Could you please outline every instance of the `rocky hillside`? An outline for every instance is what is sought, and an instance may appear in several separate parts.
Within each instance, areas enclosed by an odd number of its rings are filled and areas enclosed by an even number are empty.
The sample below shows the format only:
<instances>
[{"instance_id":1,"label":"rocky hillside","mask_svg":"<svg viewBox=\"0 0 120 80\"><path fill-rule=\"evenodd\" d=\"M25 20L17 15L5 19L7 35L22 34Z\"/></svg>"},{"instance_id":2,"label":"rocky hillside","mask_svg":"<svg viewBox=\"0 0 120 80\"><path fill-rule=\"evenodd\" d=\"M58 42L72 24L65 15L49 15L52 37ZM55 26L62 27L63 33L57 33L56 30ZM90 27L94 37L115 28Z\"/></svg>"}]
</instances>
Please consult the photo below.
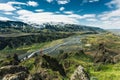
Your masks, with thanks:
<instances>
[{"instance_id":1,"label":"rocky hillside","mask_svg":"<svg viewBox=\"0 0 120 80\"><path fill-rule=\"evenodd\" d=\"M24 59L26 60L20 61L17 55L15 53L14 56L9 55L5 58L0 60L0 79L7 80L16 80L14 79L23 80L93 80L111 80L109 79L115 80L119 80L120 72L120 68L119 70L120 64L120 52L119 54L120 48L119 50L120 44L120 37L118 36L116 36L110 33L105 33L107 34L97 34L87 35L83 37L81 37L82 46L83 48L82 49L77 47L78 49L74 51L59 51L59 53L57 56L53 56L49 54L39 54L41 55L35 54L33 57L29 58ZM68 47L70 46L66 46L64 47ZM73 48L75 47L74 45Z\"/></svg>"},{"instance_id":2,"label":"rocky hillside","mask_svg":"<svg viewBox=\"0 0 120 80\"><path fill-rule=\"evenodd\" d=\"M22 46L29 45L31 45L35 43L39 43L46 42L54 40L68 37L75 34L71 33L53 33L43 32L41 33L31 33L27 34L29 33L19 34L6 34L0 35L0 50L2 50L7 47L12 49L15 48Z\"/></svg>"},{"instance_id":3,"label":"rocky hillside","mask_svg":"<svg viewBox=\"0 0 120 80\"><path fill-rule=\"evenodd\" d=\"M0 70L0 79L5 80L17 80L15 79L20 80L63 80L61 79L70 80L68 79L73 80L90 80L90 78L88 74L84 68L81 66L86 66L82 64L76 61L75 62L76 57L78 57L81 59L86 58L91 59L82 52L80 50L79 52L73 53L67 53L69 55L65 57L62 55L66 55L66 53L61 53L62 54L55 58L54 58L50 56L46 55L39 55L39 56L37 55L32 58L26 60L22 62L19 62L19 64L15 64L15 63L17 60L17 59L10 57L0 62L1 65L2 63ZM83 61L84 63L84 60L80 60ZM75 59L72 59L73 58Z\"/></svg>"}]
</instances>

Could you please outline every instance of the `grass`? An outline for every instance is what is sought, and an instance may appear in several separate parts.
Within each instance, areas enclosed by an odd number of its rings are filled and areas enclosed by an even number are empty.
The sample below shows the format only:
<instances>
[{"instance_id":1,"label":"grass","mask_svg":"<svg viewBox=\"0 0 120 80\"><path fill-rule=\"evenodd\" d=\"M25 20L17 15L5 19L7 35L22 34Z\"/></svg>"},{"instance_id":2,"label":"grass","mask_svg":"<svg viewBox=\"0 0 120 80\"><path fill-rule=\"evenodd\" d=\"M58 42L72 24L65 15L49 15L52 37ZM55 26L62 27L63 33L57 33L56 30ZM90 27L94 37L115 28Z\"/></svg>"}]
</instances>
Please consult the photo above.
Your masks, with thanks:
<instances>
[{"instance_id":1,"label":"grass","mask_svg":"<svg viewBox=\"0 0 120 80\"><path fill-rule=\"evenodd\" d=\"M82 43L87 44L91 44L92 46L91 45L91 50L95 50L99 44L100 43L104 43L106 47L116 52L119 52L120 50L120 37L115 35L111 33L106 33L106 34L92 35L90 35L84 38L82 38ZM82 46L86 49L85 45Z\"/></svg>"},{"instance_id":2,"label":"grass","mask_svg":"<svg viewBox=\"0 0 120 80\"><path fill-rule=\"evenodd\" d=\"M35 35L37 34L29 33L12 33L8 34L0 34L0 37L16 37L29 35ZM16 36L16 34L17 34L17 35Z\"/></svg>"},{"instance_id":3,"label":"grass","mask_svg":"<svg viewBox=\"0 0 120 80\"><path fill-rule=\"evenodd\" d=\"M33 69L35 68L34 61L35 63L35 58L31 58L26 61L24 61L18 65L21 65L27 67L28 69L31 73L36 71Z\"/></svg>"},{"instance_id":4,"label":"grass","mask_svg":"<svg viewBox=\"0 0 120 80\"><path fill-rule=\"evenodd\" d=\"M70 59L74 61L74 63L76 63L82 65L89 74L91 78L91 80L120 80L120 63L114 64L104 64L106 65L100 64L101 65L97 64L96 66L92 64L94 63L90 61L86 58L85 57L77 58L78 56L75 57ZM75 68L75 66L71 66L70 69L71 70L73 71Z\"/></svg>"},{"instance_id":5,"label":"grass","mask_svg":"<svg viewBox=\"0 0 120 80\"><path fill-rule=\"evenodd\" d=\"M57 39L59 40L55 40L44 46L43 48L52 47L50 46L55 46L55 45L63 43L63 39Z\"/></svg>"},{"instance_id":6,"label":"grass","mask_svg":"<svg viewBox=\"0 0 120 80\"><path fill-rule=\"evenodd\" d=\"M11 49L5 49L0 51L0 56L1 54L0 58L5 58L7 54L8 56L8 54L13 55L15 53L19 54L18 55L26 53L28 50L28 49L21 50Z\"/></svg>"},{"instance_id":7,"label":"grass","mask_svg":"<svg viewBox=\"0 0 120 80\"><path fill-rule=\"evenodd\" d=\"M17 48L11 49L7 47L3 50L0 50L0 56L1 54L0 58L3 58L7 56L5 55L11 54L9 55L14 55L12 54L17 53L19 55L29 52L31 52L41 49L45 48L56 45L57 44L59 44L63 42L63 40L61 39L57 39L59 40L49 41L51 42L38 43L34 43L36 44L22 46Z\"/></svg>"},{"instance_id":8,"label":"grass","mask_svg":"<svg viewBox=\"0 0 120 80\"><path fill-rule=\"evenodd\" d=\"M91 79L92 80L120 80L120 63L115 63L117 64L108 64L102 65L103 64L98 64L95 66L96 65L90 65L87 71L90 73ZM104 43L107 48L114 51L118 53L120 52L120 37L110 33L106 33L108 34L96 35L91 35L86 37L82 39L82 42L85 44L92 44L92 47L88 47L91 51L96 52L96 48L98 47L99 43ZM92 52L89 53L93 54ZM93 62L91 63L93 64Z\"/></svg>"},{"instance_id":9,"label":"grass","mask_svg":"<svg viewBox=\"0 0 120 80\"><path fill-rule=\"evenodd\" d=\"M42 48L46 45L50 43L51 42L46 42L42 43L38 43L27 46L29 45L26 46L23 46L16 49L17 50L26 50L27 48L28 52L29 52L37 50Z\"/></svg>"},{"instance_id":10,"label":"grass","mask_svg":"<svg viewBox=\"0 0 120 80\"><path fill-rule=\"evenodd\" d=\"M74 72L76 68L80 65L84 67L87 72L89 71L87 70L89 66L92 66L92 58L87 55L83 54L85 53L77 52L71 52L73 53L68 53L68 57L65 59L60 61L60 63L62 63L65 69L67 76L67 77L71 78L70 77ZM66 54L65 52L64 54Z\"/></svg>"},{"instance_id":11,"label":"grass","mask_svg":"<svg viewBox=\"0 0 120 80\"><path fill-rule=\"evenodd\" d=\"M105 65L101 64L93 65L94 64L92 60L90 60L90 57L85 55L80 55L82 56L73 56L66 60L73 62L71 66L70 67L66 69L67 73L68 73L67 76L71 76L71 75L77 67L78 65L82 65L90 76L91 80L120 80L120 62L115 64L103 64ZM104 42L106 46L106 47L119 53L120 51L120 37L112 34L110 33L106 33L108 34L96 35L90 35L84 38L83 40L84 44L92 44L92 48L91 47L87 47L94 52L97 52L95 51L99 43L100 43ZM65 60L63 63L66 62ZM92 49L93 47L95 49ZM91 54L93 53L91 52L90 52Z\"/></svg>"},{"instance_id":12,"label":"grass","mask_svg":"<svg viewBox=\"0 0 120 80\"><path fill-rule=\"evenodd\" d=\"M91 72L91 78L94 77L98 80L120 80L120 71L116 71L112 70L113 71L101 71L97 72L99 71L95 72Z\"/></svg>"},{"instance_id":13,"label":"grass","mask_svg":"<svg viewBox=\"0 0 120 80\"><path fill-rule=\"evenodd\" d=\"M91 79L92 80L120 80L120 63L116 63L118 64L104 64L106 65L100 64L90 66L89 70L88 70L91 77L92 78ZM93 78L94 78L96 79L92 79Z\"/></svg>"}]
</instances>

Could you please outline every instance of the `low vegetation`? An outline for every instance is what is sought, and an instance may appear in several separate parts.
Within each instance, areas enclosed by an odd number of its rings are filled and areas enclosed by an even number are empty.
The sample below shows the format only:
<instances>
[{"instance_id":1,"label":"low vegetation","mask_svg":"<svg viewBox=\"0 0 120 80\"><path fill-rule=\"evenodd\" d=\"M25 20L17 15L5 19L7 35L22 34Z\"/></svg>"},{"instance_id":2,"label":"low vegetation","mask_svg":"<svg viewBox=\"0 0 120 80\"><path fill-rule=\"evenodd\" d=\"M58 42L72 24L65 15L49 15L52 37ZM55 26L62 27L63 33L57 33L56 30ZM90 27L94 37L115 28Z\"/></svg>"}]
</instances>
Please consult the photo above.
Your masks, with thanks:
<instances>
[{"instance_id":1,"label":"low vegetation","mask_svg":"<svg viewBox=\"0 0 120 80\"><path fill-rule=\"evenodd\" d=\"M91 80L119 80L120 72L120 57L119 59L120 53L120 37L108 32L107 32L100 34L95 34L100 32L98 31L102 31L102 29L96 28L89 28L86 26L82 26L76 25L64 24L65 28L60 25L55 25L55 26L48 24L44 24L47 25L43 28L41 28L41 31L35 32L34 28L30 29L24 29L22 26L20 32L19 29L14 27L14 28L9 31L7 28L5 32L3 29L0 29L4 35L0 35L0 55L1 53L0 60L0 67L2 67L6 68L7 66L12 67L18 68L22 66L22 68L26 70L26 72L13 73L19 75L17 74L23 73L26 75L26 79L31 80L50 80L48 79L55 80L69 80L74 72L78 67L80 65L85 68L84 69L86 73L90 76ZM43 54L39 55L37 54L30 58L23 61L20 61L18 57L20 55L29 52L33 52L40 49L40 50L59 44L64 43L64 39L62 39L70 36L74 36L75 34L78 35L82 34L82 36L80 40L80 44L72 45L67 45L60 47L59 52L56 48L56 51L50 54ZM18 35L12 34L6 34L7 31L10 32L14 31L14 33L19 33ZM87 28L84 30L87 32L82 32L84 29L83 27ZM18 23L17 24L21 25L24 23ZM72 32L74 31L79 31L77 32ZM57 55L56 52L58 52L59 53ZM80 47L76 46L80 45ZM65 47L69 47L70 48L67 48ZM66 51L65 52L65 48L66 48ZM2 68L0 68L0 69L4 69ZM26 25L28 24L23 24Z\"/></svg>"}]
</instances>

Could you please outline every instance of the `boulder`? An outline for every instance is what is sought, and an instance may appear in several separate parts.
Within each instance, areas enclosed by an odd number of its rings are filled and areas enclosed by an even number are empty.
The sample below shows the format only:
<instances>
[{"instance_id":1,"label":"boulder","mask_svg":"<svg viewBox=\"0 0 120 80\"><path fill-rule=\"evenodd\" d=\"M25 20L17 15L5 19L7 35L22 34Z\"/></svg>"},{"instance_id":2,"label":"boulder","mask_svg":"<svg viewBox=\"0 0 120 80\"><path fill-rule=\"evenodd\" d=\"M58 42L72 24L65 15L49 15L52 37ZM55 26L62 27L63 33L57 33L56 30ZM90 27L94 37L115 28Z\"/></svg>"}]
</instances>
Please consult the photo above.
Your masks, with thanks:
<instances>
[{"instance_id":1,"label":"boulder","mask_svg":"<svg viewBox=\"0 0 120 80\"><path fill-rule=\"evenodd\" d=\"M83 67L79 65L77 69L75 70L70 79L71 80L90 80L89 76L88 75L85 71Z\"/></svg>"},{"instance_id":2,"label":"boulder","mask_svg":"<svg viewBox=\"0 0 120 80\"><path fill-rule=\"evenodd\" d=\"M113 62L116 63L120 61L120 54L117 55L113 57Z\"/></svg>"}]
</instances>

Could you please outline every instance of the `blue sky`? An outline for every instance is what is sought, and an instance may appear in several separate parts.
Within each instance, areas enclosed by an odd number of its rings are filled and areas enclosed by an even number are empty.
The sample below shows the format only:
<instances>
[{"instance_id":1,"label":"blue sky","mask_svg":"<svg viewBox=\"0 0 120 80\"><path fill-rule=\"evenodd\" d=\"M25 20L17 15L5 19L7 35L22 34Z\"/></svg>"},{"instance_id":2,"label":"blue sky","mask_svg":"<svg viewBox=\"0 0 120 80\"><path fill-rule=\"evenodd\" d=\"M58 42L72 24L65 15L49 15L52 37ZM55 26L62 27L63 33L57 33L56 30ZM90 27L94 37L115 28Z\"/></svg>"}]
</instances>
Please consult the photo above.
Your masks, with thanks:
<instances>
[{"instance_id":1,"label":"blue sky","mask_svg":"<svg viewBox=\"0 0 120 80\"><path fill-rule=\"evenodd\" d=\"M78 24L91 26L100 27L106 29L111 29L109 28L116 29L120 29L120 0L0 0L0 20L7 20L22 21L28 23L34 23L41 24L47 22L61 22L73 24Z\"/></svg>"}]
</instances>

